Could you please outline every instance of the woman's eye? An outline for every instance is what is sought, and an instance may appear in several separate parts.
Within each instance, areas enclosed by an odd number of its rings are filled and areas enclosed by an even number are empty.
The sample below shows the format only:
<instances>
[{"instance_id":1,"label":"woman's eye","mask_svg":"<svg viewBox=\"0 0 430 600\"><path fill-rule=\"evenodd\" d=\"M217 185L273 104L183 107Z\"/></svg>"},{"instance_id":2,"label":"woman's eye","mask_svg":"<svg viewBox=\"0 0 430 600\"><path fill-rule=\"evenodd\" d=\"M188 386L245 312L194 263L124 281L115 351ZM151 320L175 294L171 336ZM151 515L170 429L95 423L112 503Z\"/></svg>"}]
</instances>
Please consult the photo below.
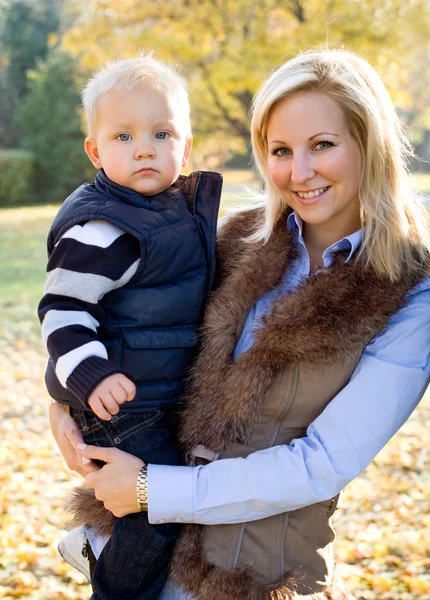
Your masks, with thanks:
<instances>
[{"instance_id":1,"label":"woman's eye","mask_svg":"<svg viewBox=\"0 0 430 600\"><path fill-rule=\"evenodd\" d=\"M124 142L132 140L131 139L131 135L126 133L122 133L124 134L119 134L117 137L119 140Z\"/></svg>"},{"instance_id":2,"label":"woman's eye","mask_svg":"<svg viewBox=\"0 0 430 600\"><path fill-rule=\"evenodd\" d=\"M163 131L155 133L155 137L156 139L163 140L167 138L169 134L167 132Z\"/></svg>"},{"instance_id":3,"label":"woman's eye","mask_svg":"<svg viewBox=\"0 0 430 600\"><path fill-rule=\"evenodd\" d=\"M326 141L322 141L315 144L314 149L319 150L324 150L333 146L334 145L332 142Z\"/></svg>"},{"instance_id":4,"label":"woman's eye","mask_svg":"<svg viewBox=\"0 0 430 600\"><path fill-rule=\"evenodd\" d=\"M279 148L275 150L274 149L273 153L276 157L277 156L281 157L288 156L292 153L291 152L288 148Z\"/></svg>"}]
</instances>

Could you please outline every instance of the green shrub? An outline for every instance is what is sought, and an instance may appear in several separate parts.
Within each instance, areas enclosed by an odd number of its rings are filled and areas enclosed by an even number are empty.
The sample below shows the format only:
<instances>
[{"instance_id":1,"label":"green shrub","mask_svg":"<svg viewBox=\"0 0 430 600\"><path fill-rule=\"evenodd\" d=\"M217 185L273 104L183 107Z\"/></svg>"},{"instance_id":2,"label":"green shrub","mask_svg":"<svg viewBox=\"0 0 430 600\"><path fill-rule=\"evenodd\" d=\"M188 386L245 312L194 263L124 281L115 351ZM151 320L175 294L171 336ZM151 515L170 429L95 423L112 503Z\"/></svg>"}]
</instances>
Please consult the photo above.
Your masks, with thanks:
<instances>
[{"instance_id":1,"label":"green shrub","mask_svg":"<svg viewBox=\"0 0 430 600\"><path fill-rule=\"evenodd\" d=\"M24 150L11 150L0 150L0 207L12 207L31 203L34 195L34 162L32 153Z\"/></svg>"},{"instance_id":2,"label":"green shrub","mask_svg":"<svg viewBox=\"0 0 430 600\"><path fill-rule=\"evenodd\" d=\"M77 81L77 61L62 51L56 49L51 51L44 62L38 62L37 69L29 73L29 92L17 110L16 121L22 133L22 148L31 152L35 159L37 182L36 191L41 202L61 202L88 177L88 171L93 178L94 170L83 149L85 135L83 131L80 113L80 93Z\"/></svg>"}]
</instances>

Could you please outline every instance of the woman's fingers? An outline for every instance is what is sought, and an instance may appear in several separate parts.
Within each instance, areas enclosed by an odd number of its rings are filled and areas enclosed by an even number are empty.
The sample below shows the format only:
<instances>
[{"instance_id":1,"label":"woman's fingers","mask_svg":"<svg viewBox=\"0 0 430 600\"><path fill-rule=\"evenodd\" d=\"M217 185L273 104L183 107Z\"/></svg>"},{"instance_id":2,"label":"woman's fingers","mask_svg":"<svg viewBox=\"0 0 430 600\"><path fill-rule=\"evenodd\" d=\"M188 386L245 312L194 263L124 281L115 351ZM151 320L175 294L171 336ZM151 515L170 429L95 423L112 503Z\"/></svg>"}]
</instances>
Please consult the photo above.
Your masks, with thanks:
<instances>
[{"instance_id":1,"label":"woman's fingers","mask_svg":"<svg viewBox=\"0 0 430 600\"><path fill-rule=\"evenodd\" d=\"M81 432L77 426L75 421L70 417L70 422L69 420L65 422L64 432L65 436L69 441L73 448L76 448L78 444L83 444L84 440L83 436Z\"/></svg>"},{"instance_id":2,"label":"woman's fingers","mask_svg":"<svg viewBox=\"0 0 430 600\"><path fill-rule=\"evenodd\" d=\"M104 503L105 507L118 517L139 511L136 492L136 484L139 471L144 464L141 460L134 456L114 448L103 448L92 446L88 446L79 450L84 457L103 461L107 463L97 472L88 474L85 480L85 485L95 490L96 497Z\"/></svg>"},{"instance_id":3,"label":"woman's fingers","mask_svg":"<svg viewBox=\"0 0 430 600\"><path fill-rule=\"evenodd\" d=\"M53 435L69 469L74 471L85 477L87 472L79 457L76 452L76 446L83 441L82 435L77 427L75 422L66 411L64 406L58 403L53 403L50 408L49 413L49 419L51 428Z\"/></svg>"},{"instance_id":4,"label":"woman's fingers","mask_svg":"<svg viewBox=\"0 0 430 600\"><path fill-rule=\"evenodd\" d=\"M79 444L77 448L82 457L89 459L99 460L108 463L112 462L115 458L115 455L122 454L127 454L115 448L103 448L103 447L87 445L83 444Z\"/></svg>"}]
</instances>

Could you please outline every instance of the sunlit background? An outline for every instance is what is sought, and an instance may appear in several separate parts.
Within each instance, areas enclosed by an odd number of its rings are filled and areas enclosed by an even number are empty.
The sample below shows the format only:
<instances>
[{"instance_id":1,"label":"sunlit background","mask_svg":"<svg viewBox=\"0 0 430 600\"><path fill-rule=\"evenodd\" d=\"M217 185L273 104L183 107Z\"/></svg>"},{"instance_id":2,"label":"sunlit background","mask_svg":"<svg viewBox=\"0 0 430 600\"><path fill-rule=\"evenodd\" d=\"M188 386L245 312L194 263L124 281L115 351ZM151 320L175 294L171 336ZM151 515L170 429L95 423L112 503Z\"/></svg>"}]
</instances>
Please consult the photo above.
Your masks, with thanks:
<instances>
[{"instance_id":1,"label":"sunlit background","mask_svg":"<svg viewBox=\"0 0 430 600\"><path fill-rule=\"evenodd\" d=\"M410 164L413 186L430 202L430 0L0 0L0 378L2 393L0 404L0 597L52 600L89 598L90 590L83 577L60 559L55 548L68 520L62 510L65 495L78 479L66 469L47 428L48 398L43 385L45 358L35 315L44 284L46 233L60 202L81 183L95 175L83 149L84 127L78 94L90 73L109 59L129 57L153 50L156 57L177 65L189 82L194 136L192 168L220 170L225 178L222 211L239 202L258 181L250 167L248 109L254 93L274 67L301 50L327 43L356 50L377 68L391 92L417 156ZM337 551L340 570L351 592L360 600L430 600L430 399L424 400L408 422L366 471L346 489L338 519Z\"/></svg>"}]
</instances>

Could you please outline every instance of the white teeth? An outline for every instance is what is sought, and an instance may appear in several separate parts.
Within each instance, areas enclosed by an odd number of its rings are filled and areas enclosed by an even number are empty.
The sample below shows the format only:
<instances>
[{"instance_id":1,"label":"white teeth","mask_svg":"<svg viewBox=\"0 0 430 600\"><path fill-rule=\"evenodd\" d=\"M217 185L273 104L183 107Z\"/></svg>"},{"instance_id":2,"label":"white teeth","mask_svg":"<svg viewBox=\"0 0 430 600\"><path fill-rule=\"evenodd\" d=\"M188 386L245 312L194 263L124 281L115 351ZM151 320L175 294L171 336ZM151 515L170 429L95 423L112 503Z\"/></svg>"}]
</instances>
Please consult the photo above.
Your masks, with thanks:
<instances>
[{"instance_id":1,"label":"white teeth","mask_svg":"<svg viewBox=\"0 0 430 600\"><path fill-rule=\"evenodd\" d=\"M322 193L327 190L329 186L326 186L326 187L306 193L307 192L296 192L301 198L306 199L310 199L318 196Z\"/></svg>"}]
</instances>

